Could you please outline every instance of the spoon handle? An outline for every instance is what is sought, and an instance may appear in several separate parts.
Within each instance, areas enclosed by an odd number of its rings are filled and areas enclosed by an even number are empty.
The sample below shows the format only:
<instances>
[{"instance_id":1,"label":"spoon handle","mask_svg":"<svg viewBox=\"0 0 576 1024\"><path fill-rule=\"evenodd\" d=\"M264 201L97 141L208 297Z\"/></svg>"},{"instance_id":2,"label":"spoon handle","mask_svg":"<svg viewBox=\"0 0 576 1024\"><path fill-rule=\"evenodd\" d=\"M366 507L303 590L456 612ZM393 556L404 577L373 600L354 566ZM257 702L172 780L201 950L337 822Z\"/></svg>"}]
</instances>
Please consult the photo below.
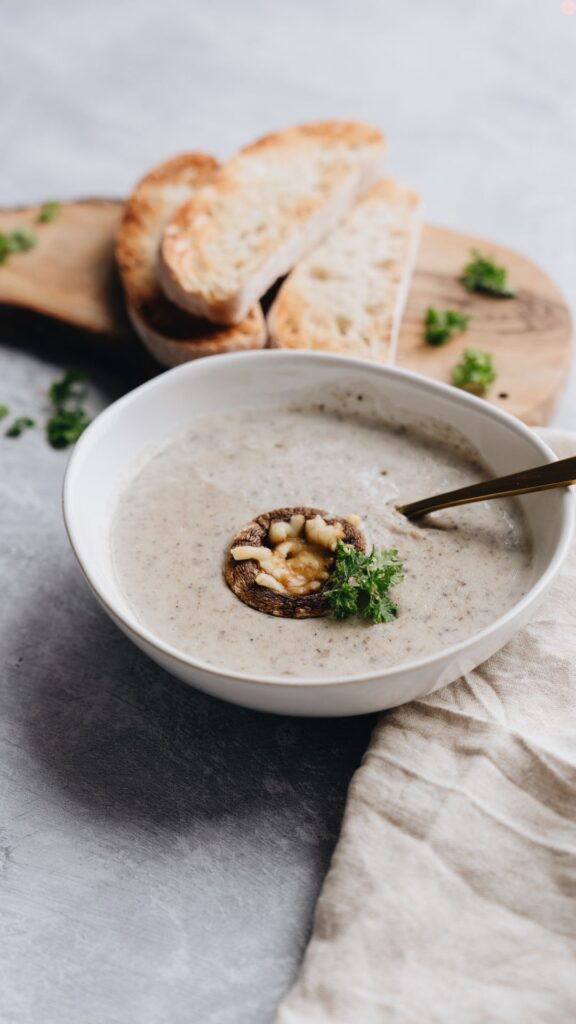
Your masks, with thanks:
<instances>
[{"instance_id":1,"label":"spoon handle","mask_svg":"<svg viewBox=\"0 0 576 1024\"><path fill-rule=\"evenodd\" d=\"M427 498L401 506L397 510L409 518L416 518L431 512L449 507L495 498L517 495L570 485L576 483L576 456L574 456L522 471Z\"/></svg>"}]
</instances>

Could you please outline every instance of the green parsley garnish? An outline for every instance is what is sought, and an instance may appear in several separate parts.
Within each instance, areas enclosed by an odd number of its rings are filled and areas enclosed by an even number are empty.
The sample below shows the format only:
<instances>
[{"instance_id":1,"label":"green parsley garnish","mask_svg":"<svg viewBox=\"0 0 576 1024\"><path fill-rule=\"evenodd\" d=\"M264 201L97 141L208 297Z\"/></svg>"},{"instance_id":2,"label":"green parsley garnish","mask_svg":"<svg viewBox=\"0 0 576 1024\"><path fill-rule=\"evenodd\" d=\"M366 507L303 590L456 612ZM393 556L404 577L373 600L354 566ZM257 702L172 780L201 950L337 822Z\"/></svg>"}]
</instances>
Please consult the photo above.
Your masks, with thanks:
<instances>
[{"instance_id":1,"label":"green parsley garnish","mask_svg":"<svg viewBox=\"0 0 576 1024\"><path fill-rule=\"evenodd\" d=\"M83 408L75 410L61 410L55 413L48 421L46 428L47 438L51 446L58 449L65 448L76 442L91 421Z\"/></svg>"},{"instance_id":2,"label":"green parsley garnish","mask_svg":"<svg viewBox=\"0 0 576 1024\"><path fill-rule=\"evenodd\" d=\"M449 309L442 311L430 306L427 311L425 323L425 339L428 344L435 347L443 345L457 333L463 333L468 327L470 316L455 310Z\"/></svg>"},{"instance_id":3,"label":"green parsley garnish","mask_svg":"<svg viewBox=\"0 0 576 1024\"><path fill-rule=\"evenodd\" d=\"M484 396L497 376L490 354L475 348L467 348L464 352L462 362L454 368L452 379L454 385L478 396Z\"/></svg>"},{"instance_id":4,"label":"green parsley garnish","mask_svg":"<svg viewBox=\"0 0 576 1024\"><path fill-rule=\"evenodd\" d=\"M516 296L516 290L508 284L506 268L498 265L491 257L483 255L479 250L475 249L470 251L473 258L462 270L462 282L467 290L473 292L479 292L501 297L512 297Z\"/></svg>"},{"instance_id":5,"label":"green parsley garnish","mask_svg":"<svg viewBox=\"0 0 576 1024\"><path fill-rule=\"evenodd\" d=\"M46 423L46 437L51 446L59 449L68 447L76 441L91 421L82 403L86 395L88 384L85 375L78 371L68 371L61 379L54 382L49 389L48 396L52 411ZM11 438L19 437L27 429L35 426L35 421L27 416L17 417L5 432L5 436ZM8 415L10 409L5 405L0 405L0 420Z\"/></svg>"},{"instance_id":6,"label":"green parsley garnish","mask_svg":"<svg viewBox=\"0 0 576 1024\"><path fill-rule=\"evenodd\" d=\"M39 223L46 223L52 221L58 213L60 209L60 202L56 201L50 201L43 204L41 207L37 218Z\"/></svg>"},{"instance_id":7,"label":"green parsley garnish","mask_svg":"<svg viewBox=\"0 0 576 1024\"><path fill-rule=\"evenodd\" d=\"M337 619L344 619L356 615L375 623L391 622L397 615L397 605L390 599L389 590L403 579L403 568L395 549L385 550L372 549L370 553L359 551L351 545L339 541L336 551L335 564L330 579L329 587L325 594L332 616Z\"/></svg>"},{"instance_id":8,"label":"green parsley garnish","mask_svg":"<svg viewBox=\"0 0 576 1024\"><path fill-rule=\"evenodd\" d=\"M61 380L55 381L51 386L48 394L53 412L46 425L46 433L47 439L51 446L58 449L66 448L77 440L90 422L90 418L82 405L88 387L86 375L78 371L68 371Z\"/></svg>"},{"instance_id":9,"label":"green parsley garnish","mask_svg":"<svg viewBox=\"0 0 576 1024\"><path fill-rule=\"evenodd\" d=\"M32 231L26 228L20 228L12 231L7 235L10 252L23 252L27 251L35 246L37 242L37 237Z\"/></svg>"},{"instance_id":10,"label":"green parsley garnish","mask_svg":"<svg viewBox=\"0 0 576 1024\"><path fill-rule=\"evenodd\" d=\"M15 419L11 426L5 431L5 436L9 438L17 438L27 429L33 428L35 425L35 421L29 417L23 416Z\"/></svg>"},{"instance_id":11,"label":"green parsley garnish","mask_svg":"<svg viewBox=\"0 0 576 1024\"><path fill-rule=\"evenodd\" d=\"M24 252L30 249L36 245L37 241L35 234L26 228L19 228L7 233L0 232L0 264L4 264L10 254Z\"/></svg>"},{"instance_id":12,"label":"green parsley garnish","mask_svg":"<svg viewBox=\"0 0 576 1024\"><path fill-rule=\"evenodd\" d=\"M86 375L80 371L71 370L66 372L61 380L55 381L51 386L49 390L49 399L51 403L56 409L65 406L69 403L73 403L76 406L85 398L88 385Z\"/></svg>"}]
</instances>

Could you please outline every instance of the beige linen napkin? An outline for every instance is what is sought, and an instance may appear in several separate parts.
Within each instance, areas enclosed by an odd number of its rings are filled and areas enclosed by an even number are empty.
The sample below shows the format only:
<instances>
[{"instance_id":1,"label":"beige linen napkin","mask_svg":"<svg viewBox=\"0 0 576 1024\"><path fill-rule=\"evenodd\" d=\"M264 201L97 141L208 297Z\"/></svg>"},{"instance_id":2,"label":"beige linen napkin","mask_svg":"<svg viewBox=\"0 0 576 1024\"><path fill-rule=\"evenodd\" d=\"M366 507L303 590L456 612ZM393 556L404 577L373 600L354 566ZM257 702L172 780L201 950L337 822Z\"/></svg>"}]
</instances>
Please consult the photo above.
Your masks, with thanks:
<instances>
[{"instance_id":1,"label":"beige linen napkin","mask_svg":"<svg viewBox=\"0 0 576 1024\"><path fill-rule=\"evenodd\" d=\"M492 1024L567 1024L576 1018L576 543L567 565L536 617L498 654L450 687L380 717L366 755L351 784L341 834L317 907L312 935L297 982L279 1009L276 1024ZM576 437L542 432L560 455L576 454Z\"/></svg>"}]
</instances>

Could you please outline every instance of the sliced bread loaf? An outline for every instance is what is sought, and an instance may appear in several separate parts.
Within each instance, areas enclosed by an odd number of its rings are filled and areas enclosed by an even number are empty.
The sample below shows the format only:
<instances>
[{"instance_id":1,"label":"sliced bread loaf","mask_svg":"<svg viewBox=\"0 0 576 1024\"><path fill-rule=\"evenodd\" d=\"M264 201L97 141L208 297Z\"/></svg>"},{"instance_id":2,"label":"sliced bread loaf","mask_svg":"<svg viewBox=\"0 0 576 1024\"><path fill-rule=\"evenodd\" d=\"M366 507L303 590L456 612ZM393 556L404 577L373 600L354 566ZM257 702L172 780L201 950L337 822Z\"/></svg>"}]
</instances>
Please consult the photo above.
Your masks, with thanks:
<instances>
[{"instance_id":1,"label":"sliced bread loaf","mask_svg":"<svg viewBox=\"0 0 576 1024\"><path fill-rule=\"evenodd\" d=\"M408 291L419 238L419 198L415 192L391 180L382 180L364 196L329 236L300 262L284 282L268 315L268 325L272 346L340 352L355 356L392 361L401 319Z\"/></svg>"},{"instance_id":2,"label":"sliced bread loaf","mask_svg":"<svg viewBox=\"0 0 576 1024\"><path fill-rule=\"evenodd\" d=\"M219 327L208 321L183 312L166 298L158 283L158 252L165 224L181 205L187 201L211 180L219 165L212 157L201 153L186 153L164 162L141 179L126 202L117 238L116 253L130 317L135 329L154 356L162 365L171 366L201 356L263 347L266 342L266 328L260 305L255 305L240 323L232 327Z\"/></svg>"},{"instance_id":3,"label":"sliced bread loaf","mask_svg":"<svg viewBox=\"0 0 576 1024\"><path fill-rule=\"evenodd\" d=\"M300 126L265 137L235 155L214 176L210 184L179 209L166 228L161 249L160 280L167 297L188 311L221 323L238 323L254 303L340 220L361 193L378 179L385 140L376 129L358 122L335 121Z\"/></svg>"}]
</instances>

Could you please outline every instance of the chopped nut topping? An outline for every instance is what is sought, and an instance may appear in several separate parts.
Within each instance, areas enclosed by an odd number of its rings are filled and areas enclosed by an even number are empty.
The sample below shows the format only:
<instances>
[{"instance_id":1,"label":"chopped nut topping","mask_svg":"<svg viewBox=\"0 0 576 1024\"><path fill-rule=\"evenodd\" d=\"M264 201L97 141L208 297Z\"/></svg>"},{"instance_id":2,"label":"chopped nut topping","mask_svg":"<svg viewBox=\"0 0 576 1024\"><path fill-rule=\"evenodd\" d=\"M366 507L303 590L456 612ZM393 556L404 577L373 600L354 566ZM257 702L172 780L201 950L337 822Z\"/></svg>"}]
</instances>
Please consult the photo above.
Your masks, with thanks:
<instances>
[{"instance_id":1,"label":"chopped nut topping","mask_svg":"<svg viewBox=\"0 0 576 1024\"><path fill-rule=\"evenodd\" d=\"M232 549L231 554L236 561L252 559L255 559L259 561L270 556L270 549L265 547L257 547L245 545L241 545Z\"/></svg>"},{"instance_id":2,"label":"chopped nut topping","mask_svg":"<svg viewBox=\"0 0 576 1024\"><path fill-rule=\"evenodd\" d=\"M255 578L255 583L266 588L271 589L280 593L286 593L284 586L272 576L266 573L259 573Z\"/></svg>"},{"instance_id":3,"label":"chopped nut topping","mask_svg":"<svg viewBox=\"0 0 576 1024\"><path fill-rule=\"evenodd\" d=\"M327 548L331 551L335 551L337 546L338 540L343 538L344 534L342 527L338 524L327 524L323 518L318 515L306 522L305 527L305 533L309 542Z\"/></svg>"},{"instance_id":4,"label":"chopped nut topping","mask_svg":"<svg viewBox=\"0 0 576 1024\"><path fill-rule=\"evenodd\" d=\"M280 543L290 537L298 537L304 526L305 518L302 514L292 515L290 522L277 521L272 523L269 529L268 536L271 543L275 545Z\"/></svg>"},{"instance_id":5,"label":"chopped nut topping","mask_svg":"<svg viewBox=\"0 0 576 1024\"><path fill-rule=\"evenodd\" d=\"M268 538L272 547L241 545L231 549L231 556L237 561L252 559L258 562L262 571L254 578L257 585L285 594L300 596L319 590L328 577L332 554L336 549L338 541L344 537L342 526L337 523L328 523L319 515L307 521L304 515L293 515L289 522L275 521L269 527ZM360 517L354 517L359 523Z\"/></svg>"},{"instance_id":6,"label":"chopped nut topping","mask_svg":"<svg viewBox=\"0 0 576 1024\"><path fill-rule=\"evenodd\" d=\"M337 517L320 508L307 506L281 507L256 517L239 530L228 548L224 565L224 579L235 595L252 609L271 615L296 619L320 617L328 613L329 605L325 592L334 568L336 552L340 538L357 551L365 551L366 541L361 531L343 516Z\"/></svg>"}]
</instances>

